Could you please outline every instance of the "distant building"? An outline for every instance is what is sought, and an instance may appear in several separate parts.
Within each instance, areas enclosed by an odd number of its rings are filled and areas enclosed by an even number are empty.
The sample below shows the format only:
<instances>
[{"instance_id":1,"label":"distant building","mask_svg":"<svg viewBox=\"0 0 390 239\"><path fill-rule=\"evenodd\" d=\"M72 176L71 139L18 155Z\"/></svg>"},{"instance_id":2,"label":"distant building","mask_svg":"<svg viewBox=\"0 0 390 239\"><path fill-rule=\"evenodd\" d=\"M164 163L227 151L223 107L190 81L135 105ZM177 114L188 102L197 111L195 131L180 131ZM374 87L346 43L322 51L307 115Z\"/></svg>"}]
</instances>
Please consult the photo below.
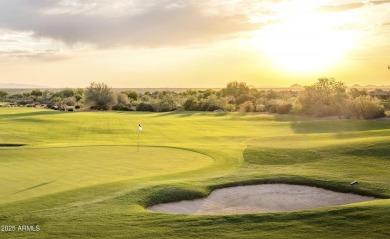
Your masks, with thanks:
<instances>
[{"instance_id":1,"label":"distant building","mask_svg":"<svg viewBox=\"0 0 390 239\"><path fill-rule=\"evenodd\" d=\"M376 90L369 92L369 94L372 98L373 97L383 100L387 100L390 99L390 91Z\"/></svg>"}]
</instances>

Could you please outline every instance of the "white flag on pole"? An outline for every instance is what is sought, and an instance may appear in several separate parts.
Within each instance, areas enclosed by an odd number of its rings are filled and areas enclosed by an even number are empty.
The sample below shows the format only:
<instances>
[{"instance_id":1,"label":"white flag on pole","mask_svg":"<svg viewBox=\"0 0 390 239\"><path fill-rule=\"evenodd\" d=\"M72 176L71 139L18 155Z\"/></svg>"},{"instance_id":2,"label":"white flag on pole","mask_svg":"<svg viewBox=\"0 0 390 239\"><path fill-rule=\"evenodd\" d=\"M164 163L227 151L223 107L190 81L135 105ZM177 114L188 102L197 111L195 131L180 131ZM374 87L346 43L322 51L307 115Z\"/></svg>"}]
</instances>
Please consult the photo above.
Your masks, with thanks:
<instances>
[{"instance_id":1,"label":"white flag on pole","mask_svg":"<svg viewBox=\"0 0 390 239\"><path fill-rule=\"evenodd\" d=\"M138 130L141 131L142 131L142 128L140 124L138 126Z\"/></svg>"}]
</instances>

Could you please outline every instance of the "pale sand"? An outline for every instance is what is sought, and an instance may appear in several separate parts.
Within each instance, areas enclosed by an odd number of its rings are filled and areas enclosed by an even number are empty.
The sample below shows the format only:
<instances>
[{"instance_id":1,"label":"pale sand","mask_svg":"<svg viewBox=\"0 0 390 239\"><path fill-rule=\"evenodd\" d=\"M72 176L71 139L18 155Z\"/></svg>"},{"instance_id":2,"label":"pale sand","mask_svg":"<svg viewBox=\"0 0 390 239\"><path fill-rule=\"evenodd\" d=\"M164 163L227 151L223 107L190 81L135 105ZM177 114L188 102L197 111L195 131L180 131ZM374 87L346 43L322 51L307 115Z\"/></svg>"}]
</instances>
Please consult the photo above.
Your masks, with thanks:
<instances>
[{"instance_id":1,"label":"pale sand","mask_svg":"<svg viewBox=\"0 0 390 239\"><path fill-rule=\"evenodd\" d=\"M359 202L375 200L377 198L364 196L347 193L341 193L314 187L297 185L279 184L262 184L264 185L242 186L232 187L214 190L209 196L203 199L181 201L155 205L148 208L149 211L162 212L176 214L241 214L254 213L279 212L319 208L342 205Z\"/></svg>"}]
</instances>

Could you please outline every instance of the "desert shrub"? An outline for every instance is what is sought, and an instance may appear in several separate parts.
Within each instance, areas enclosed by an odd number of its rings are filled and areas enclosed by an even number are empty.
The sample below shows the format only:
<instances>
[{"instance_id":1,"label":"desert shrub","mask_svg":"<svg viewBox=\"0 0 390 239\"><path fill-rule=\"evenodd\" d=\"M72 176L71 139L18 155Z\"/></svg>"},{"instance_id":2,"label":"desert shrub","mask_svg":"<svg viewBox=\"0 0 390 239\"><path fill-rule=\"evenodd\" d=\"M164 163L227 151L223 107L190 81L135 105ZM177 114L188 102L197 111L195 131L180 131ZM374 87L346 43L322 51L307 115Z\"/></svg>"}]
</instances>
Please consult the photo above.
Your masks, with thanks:
<instances>
[{"instance_id":1,"label":"desert shrub","mask_svg":"<svg viewBox=\"0 0 390 239\"><path fill-rule=\"evenodd\" d=\"M166 101L162 101L155 105L155 108L157 112L167 112L176 110L176 105Z\"/></svg>"},{"instance_id":2,"label":"desert shrub","mask_svg":"<svg viewBox=\"0 0 390 239\"><path fill-rule=\"evenodd\" d=\"M62 102L62 104L69 106L74 106L76 103L76 98L72 96L73 97L68 97L63 99Z\"/></svg>"},{"instance_id":3,"label":"desert shrub","mask_svg":"<svg viewBox=\"0 0 390 239\"><path fill-rule=\"evenodd\" d=\"M112 110L119 111L132 111L132 110L131 106L122 104L120 103L117 104L112 107Z\"/></svg>"},{"instance_id":4,"label":"desert shrub","mask_svg":"<svg viewBox=\"0 0 390 239\"><path fill-rule=\"evenodd\" d=\"M334 79L323 78L319 78L317 83L311 86L306 86L304 91L303 91L298 99L302 107L301 113L316 116L324 116L339 115L341 114L345 99L347 98L346 87L344 83L335 81Z\"/></svg>"},{"instance_id":5,"label":"desert shrub","mask_svg":"<svg viewBox=\"0 0 390 239\"><path fill-rule=\"evenodd\" d=\"M185 101L183 105L184 109L184 110L193 111L199 110L199 102L195 99L191 97L192 98L189 98Z\"/></svg>"},{"instance_id":6,"label":"desert shrub","mask_svg":"<svg viewBox=\"0 0 390 239\"><path fill-rule=\"evenodd\" d=\"M134 101L138 100L138 93L134 91L124 91L126 92L121 92L126 95L127 95L128 98L134 100Z\"/></svg>"},{"instance_id":7,"label":"desert shrub","mask_svg":"<svg viewBox=\"0 0 390 239\"><path fill-rule=\"evenodd\" d=\"M249 88L246 83L234 81L235 82L229 82L226 87L221 90L222 95L225 96L229 96L238 97L243 94L248 94L250 89Z\"/></svg>"},{"instance_id":8,"label":"desert shrub","mask_svg":"<svg viewBox=\"0 0 390 239\"><path fill-rule=\"evenodd\" d=\"M275 105L270 105L268 109L268 112L271 113L277 113L277 107L279 106Z\"/></svg>"},{"instance_id":9,"label":"desert shrub","mask_svg":"<svg viewBox=\"0 0 390 239\"><path fill-rule=\"evenodd\" d=\"M143 102L149 102L151 98L150 95L145 94L139 99Z\"/></svg>"},{"instance_id":10,"label":"desert shrub","mask_svg":"<svg viewBox=\"0 0 390 239\"><path fill-rule=\"evenodd\" d=\"M130 102L129 98L126 94L120 93L118 93L117 96L117 100L118 104L116 105L126 105L130 104Z\"/></svg>"},{"instance_id":11,"label":"desert shrub","mask_svg":"<svg viewBox=\"0 0 390 239\"><path fill-rule=\"evenodd\" d=\"M76 109L80 109L82 107L80 105L76 105L75 108Z\"/></svg>"},{"instance_id":12,"label":"desert shrub","mask_svg":"<svg viewBox=\"0 0 390 239\"><path fill-rule=\"evenodd\" d=\"M380 100L366 96L359 96L354 99L350 99L347 103L345 109L345 115L348 117L352 117L360 119L370 119L384 117L385 115L384 107L385 106L381 105Z\"/></svg>"},{"instance_id":13,"label":"desert shrub","mask_svg":"<svg viewBox=\"0 0 390 239\"><path fill-rule=\"evenodd\" d=\"M8 93L2 90L0 90L0 99L4 100L8 94Z\"/></svg>"},{"instance_id":14,"label":"desert shrub","mask_svg":"<svg viewBox=\"0 0 390 239\"><path fill-rule=\"evenodd\" d=\"M140 103L136 106L136 111L150 111L150 112L154 111L153 106L151 104L142 102Z\"/></svg>"},{"instance_id":15,"label":"desert shrub","mask_svg":"<svg viewBox=\"0 0 390 239\"><path fill-rule=\"evenodd\" d=\"M206 111L212 111L223 110L223 107L219 107L221 106L214 104L209 105L206 109Z\"/></svg>"},{"instance_id":16,"label":"desert shrub","mask_svg":"<svg viewBox=\"0 0 390 239\"><path fill-rule=\"evenodd\" d=\"M368 95L367 90L359 90L355 88L351 88L348 93L349 93L349 94L352 98L356 98L360 96L364 96Z\"/></svg>"},{"instance_id":17,"label":"desert shrub","mask_svg":"<svg viewBox=\"0 0 390 239\"><path fill-rule=\"evenodd\" d=\"M385 110L390 110L390 101L384 101L386 102L382 102L382 106L383 105Z\"/></svg>"},{"instance_id":18,"label":"desert shrub","mask_svg":"<svg viewBox=\"0 0 390 239\"><path fill-rule=\"evenodd\" d=\"M243 103L240 106L240 107L239 111L242 112L253 112L255 109L255 107L252 101L247 101Z\"/></svg>"},{"instance_id":19,"label":"desert shrub","mask_svg":"<svg viewBox=\"0 0 390 239\"><path fill-rule=\"evenodd\" d=\"M298 101L300 100L295 100L292 104L292 108L290 112L292 114L300 114L302 111L302 106L300 102Z\"/></svg>"},{"instance_id":20,"label":"desert shrub","mask_svg":"<svg viewBox=\"0 0 390 239\"><path fill-rule=\"evenodd\" d=\"M98 110L107 110L111 109L112 106L116 104L116 99L115 94L111 88L109 88L107 84L103 83L95 83L93 82L86 89L84 92L85 103Z\"/></svg>"},{"instance_id":21,"label":"desert shrub","mask_svg":"<svg viewBox=\"0 0 390 239\"><path fill-rule=\"evenodd\" d=\"M263 104L256 104L255 107L255 111L258 112L264 112L265 110L265 105Z\"/></svg>"},{"instance_id":22,"label":"desert shrub","mask_svg":"<svg viewBox=\"0 0 390 239\"><path fill-rule=\"evenodd\" d=\"M175 96L172 93L168 92L160 92L157 99L153 102L153 107L155 111L160 112L167 112L176 110L179 106L177 103Z\"/></svg>"},{"instance_id":23,"label":"desert shrub","mask_svg":"<svg viewBox=\"0 0 390 239\"><path fill-rule=\"evenodd\" d=\"M243 94L241 95L237 98L236 99L235 101L237 105L240 105L247 101L252 101L254 98L251 96L247 94Z\"/></svg>"},{"instance_id":24,"label":"desert shrub","mask_svg":"<svg viewBox=\"0 0 390 239\"><path fill-rule=\"evenodd\" d=\"M224 110L225 105L226 107L226 102L225 98L220 98L214 94L212 94L207 97L207 98L202 100L201 103L200 110L205 111L209 111L220 110L218 109Z\"/></svg>"},{"instance_id":25,"label":"desert shrub","mask_svg":"<svg viewBox=\"0 0 390 239\"><path fill-rule=\"evenodd\" d=\"M283 104L278 107L277 108L277 113L280 114L289 114L292 109L292 104L288 103L287 104Z\"/></svg>"},{"instance_id":26,"label":"desert shrub","mask_svg":"<svg viewBox=\"0 0 390 239\"><path fill-rule=\"evenodd\" d=\"M227 105L223 108L227 111L232 112L236 110L236 105L232 104L225 104Z\"/></svg>"}]
</instances>

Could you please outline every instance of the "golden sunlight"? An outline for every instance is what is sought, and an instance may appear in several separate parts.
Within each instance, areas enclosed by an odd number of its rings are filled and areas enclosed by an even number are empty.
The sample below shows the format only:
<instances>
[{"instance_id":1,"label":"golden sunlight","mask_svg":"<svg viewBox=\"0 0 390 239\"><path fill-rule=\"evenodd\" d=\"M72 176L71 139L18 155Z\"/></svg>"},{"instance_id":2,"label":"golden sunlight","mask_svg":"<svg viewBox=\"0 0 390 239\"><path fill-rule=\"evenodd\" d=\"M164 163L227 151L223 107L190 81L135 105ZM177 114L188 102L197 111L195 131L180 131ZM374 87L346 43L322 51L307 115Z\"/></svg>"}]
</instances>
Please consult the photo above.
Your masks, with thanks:
<instances>
[{"instance_id":1,"label":"golden sunlight","mask_svg":"<svg viewBox=\"0 0 390 239\"><path fill-rule=\"evenodd\" d=\"M343 56L355 45L356 40L352 32L338 27L327 21L319 16L312 14L303 16L295 17L276 24L271 25L257 33L253 40L256 48L267 54L269 58L276 67L288 72L301 73L314 73L318 71L323 70L342 61Z\"/></svg>"}]
</instances>

